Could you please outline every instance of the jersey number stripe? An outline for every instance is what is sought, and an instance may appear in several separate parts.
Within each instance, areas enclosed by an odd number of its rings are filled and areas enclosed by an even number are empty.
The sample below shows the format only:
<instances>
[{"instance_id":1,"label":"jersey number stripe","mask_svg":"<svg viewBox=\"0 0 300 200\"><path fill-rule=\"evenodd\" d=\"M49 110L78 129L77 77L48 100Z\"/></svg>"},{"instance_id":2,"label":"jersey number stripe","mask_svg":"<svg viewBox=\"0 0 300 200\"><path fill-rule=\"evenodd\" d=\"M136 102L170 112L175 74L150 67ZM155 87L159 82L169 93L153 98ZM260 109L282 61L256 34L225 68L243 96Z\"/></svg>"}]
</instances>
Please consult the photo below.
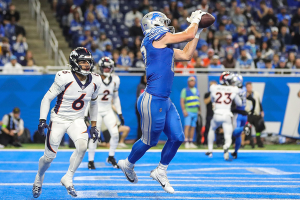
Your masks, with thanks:
<instances>
[{"instance_id":1,"label":"jersey number stripe","mask_svg":"<svg viewBox=\"0 0 300 200\"><path fill-rule=\"evenodd\" d=\"M226 93L224 94L228 97L224 100L222 101L219 100L222 98L222 93L218 92L216 94L218 97L215 102L215 103L222 104L223 101L225 104L230 104L232 101L231 96L230 98L231 94L232 93Z\"/></svg>"},{"instance_id":2,"label":"jersey number stripe","mask_svg":"<svg viewBox=\"0 0 300 200\"><path fill-rule=\"evenodd\" d=\"M82 109L84 106L84 101L82 100L86 95L87 94L82 94L79 98L72 103L72 107L73 109L78 111Z\"/></svg>"}]
</instances>

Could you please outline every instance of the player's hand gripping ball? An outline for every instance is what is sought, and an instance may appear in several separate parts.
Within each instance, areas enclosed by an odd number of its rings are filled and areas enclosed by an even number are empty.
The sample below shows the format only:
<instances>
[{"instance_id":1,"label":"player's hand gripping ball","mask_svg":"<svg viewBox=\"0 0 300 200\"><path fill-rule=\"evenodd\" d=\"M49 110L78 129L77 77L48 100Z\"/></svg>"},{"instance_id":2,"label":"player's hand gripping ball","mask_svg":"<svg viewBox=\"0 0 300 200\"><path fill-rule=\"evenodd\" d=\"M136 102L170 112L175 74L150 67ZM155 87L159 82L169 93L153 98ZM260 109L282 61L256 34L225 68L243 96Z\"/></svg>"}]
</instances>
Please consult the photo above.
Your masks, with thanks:
<instances>
[{"instance_id":1,"label":"player's hand gripping ball","mask_svg":"<svg viewBox=\"0 0 300 200\"><path fill-rule=\"evenodd\" d=\"M198 28L206 28L212 25L215 21L215 17L208 13L204 12L200 11L202 10L196 10L198 11L194 11L191 15L191 17L187 18L187 21L191 23L198 23Z\"/></svg>"}]
</instances>

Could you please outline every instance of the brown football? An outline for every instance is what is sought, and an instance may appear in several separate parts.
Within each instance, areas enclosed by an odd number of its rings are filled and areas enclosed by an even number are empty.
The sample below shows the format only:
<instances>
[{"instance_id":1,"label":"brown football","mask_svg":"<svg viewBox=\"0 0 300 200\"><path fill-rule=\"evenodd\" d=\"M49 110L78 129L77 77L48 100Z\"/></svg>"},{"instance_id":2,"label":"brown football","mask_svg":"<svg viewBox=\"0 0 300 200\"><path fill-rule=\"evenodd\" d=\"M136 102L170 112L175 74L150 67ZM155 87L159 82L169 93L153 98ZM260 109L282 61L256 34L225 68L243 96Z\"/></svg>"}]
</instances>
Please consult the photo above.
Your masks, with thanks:
<instances>
[{"instance_id":1,"label":"brown football","mask_svg":"<svg viewBox=\"0 0 300 200\"><path fill-rule=\"evenodd\" d=\"M215 21L215 17L208 13L206 14L204 14L201 19L198 26L200 28L206 28L212 25Z\"/></svg>"}]
</instances>

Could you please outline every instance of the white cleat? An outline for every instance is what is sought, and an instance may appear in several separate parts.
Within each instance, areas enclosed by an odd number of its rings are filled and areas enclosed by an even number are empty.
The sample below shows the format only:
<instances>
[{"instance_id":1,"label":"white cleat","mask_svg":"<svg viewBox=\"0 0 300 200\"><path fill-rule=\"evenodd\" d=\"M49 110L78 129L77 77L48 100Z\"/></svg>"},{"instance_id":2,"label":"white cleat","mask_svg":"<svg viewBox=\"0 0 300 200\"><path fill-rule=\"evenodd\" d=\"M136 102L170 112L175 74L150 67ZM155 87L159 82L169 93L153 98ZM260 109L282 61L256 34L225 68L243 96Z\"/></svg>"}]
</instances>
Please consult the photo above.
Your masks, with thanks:
<instances>
[{"instance_id":1,"label":"white cleat","mask_svg":"<svg viewBox=\"0 0 300 200\"><path fill-rule=\"evenodd\" d=\"M224 149L224 160L229 160L229 154L228 149Z\"/></svg>"},{"instance_id":2,"label":"white cleat","mask_svg":"<svg viewBox=\"0 0 300 200\"><path fill-rule=\"evenodd\" d=\"M127 145L124 143L119 143L118 146L118 148L127 148Z\"/></svg>"},{"instance_id":3,"label":"white cleat","mask_svg":"<svg viewBox=\"0 0 300 200\"><path fill-rule=\"evenodd\" d=\"M61 180L61 184L67 189L68 194L72 196L73 197L77 197L77 193L75 189L74 190L74 186L71 179L71 181L66 177L68 176L64 175Z\"/></svg>"},{"instance_id":4,"label":"white cleat","mask_svg":"<svg viewBox=\"0 0 300 200\"><path fill-rule=\"evenodd\" d=\"M190 143L188 142L185 143L185 148L188 149L190 148Z\"/></svg>"},{"instance_id":5,"label":"white cleat","mask_svg":"<svg viewBox=\"0 0 300 200\"><path fill-rule=\"evenodd\" d=\"M158 170L158 168L157 168L153 170L152 170L150 174L150 177L154 178L152 179L158 181L161 185L164 190L168 193L172 193L171 194L175 193L175 191L169 182L168 178L167 177L166 171L164 172L159 173Z\"/></svg>"},{"instance_id":6,"label":"white cleat","mask_svg":"<svg viewBox=\"0 0 300 200\"><path fill-rule=\"evenodd\" d=\"M138 182L138 178L134 170L134 166L133 168L128 167L125 162L127 161L124 160L119 160L118 163L119 168L120 168L125 175L128 181L132 183L136 183Z\"/></svg>"},{"instance_id":7,"label":"white cleat","mask_svg":"<svg viewBox=\"0 0 300 200\"><path fill-rule=\"evenodd\" d=\"M189 143L190 148L193 149L197 149L198 147L193 143Z\"/></svg>"}]
</instances>

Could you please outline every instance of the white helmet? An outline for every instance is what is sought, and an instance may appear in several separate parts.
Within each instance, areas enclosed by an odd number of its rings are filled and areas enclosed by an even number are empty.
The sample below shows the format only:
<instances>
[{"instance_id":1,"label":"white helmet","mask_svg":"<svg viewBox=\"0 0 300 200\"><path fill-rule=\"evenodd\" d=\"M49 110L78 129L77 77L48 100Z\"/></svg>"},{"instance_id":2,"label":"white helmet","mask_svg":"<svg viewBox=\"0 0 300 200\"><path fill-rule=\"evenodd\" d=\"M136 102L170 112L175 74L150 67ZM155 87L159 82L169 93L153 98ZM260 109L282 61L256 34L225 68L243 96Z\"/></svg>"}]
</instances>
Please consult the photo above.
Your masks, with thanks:
<instances>
[{"instance_id":1,"label":"white helmet","mask_svg":"<svg viewBox=\"0 0 300 200\"><path fill-rule=\"evenodd\" d=\"M105 76L111 76L111 72L112 74L114 70L114 61L108 57L104 57L100 59L98 63L100 70L100 74L104 75ZM104 72L104 68L108 68L111 70L108 72Z\"/></svg>"},{"instance_id":2,"label":"white helmet","mask_svg":"<svg viewBox=\"0 0 300 200\"><path fill-rule=\"evenodd\" d=\"M153 28L157 26L162 26L167 27L170 31L172 33L176 32L173 26L167 26L170 24L171 20L164 14L160 12L155 11L147 14L142 18L141 25L142 30L144 34L144 35L148 32Z\"/></svg>"}]
</instances>

